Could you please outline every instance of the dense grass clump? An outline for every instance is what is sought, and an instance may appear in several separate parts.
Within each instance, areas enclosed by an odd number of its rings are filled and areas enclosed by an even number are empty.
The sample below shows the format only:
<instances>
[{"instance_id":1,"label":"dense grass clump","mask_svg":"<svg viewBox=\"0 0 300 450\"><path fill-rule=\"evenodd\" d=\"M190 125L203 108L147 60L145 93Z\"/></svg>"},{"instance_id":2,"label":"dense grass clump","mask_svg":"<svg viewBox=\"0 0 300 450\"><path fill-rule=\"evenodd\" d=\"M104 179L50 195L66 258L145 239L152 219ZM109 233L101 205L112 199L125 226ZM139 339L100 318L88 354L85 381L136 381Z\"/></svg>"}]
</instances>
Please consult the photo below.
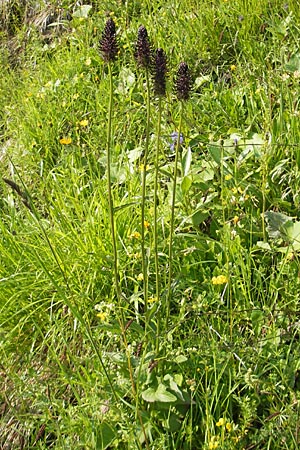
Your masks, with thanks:
<instances>
[{"instance_id":1,"label":"dense grass clump","mask_svg":"<svg viewBox=\"0 0 300 450\"><path fill-rule=\"evenodd\" d=\"M293 449L299 447L299 299L300 203L299 102L300 58L298 40L300 22L298 2L248 0L216 1L92 2L81 6L76 2L14 2L2 2L0 106L1 171L0 186L0 447L4 449L193 449Z\"/></svg>"}]
</instances>

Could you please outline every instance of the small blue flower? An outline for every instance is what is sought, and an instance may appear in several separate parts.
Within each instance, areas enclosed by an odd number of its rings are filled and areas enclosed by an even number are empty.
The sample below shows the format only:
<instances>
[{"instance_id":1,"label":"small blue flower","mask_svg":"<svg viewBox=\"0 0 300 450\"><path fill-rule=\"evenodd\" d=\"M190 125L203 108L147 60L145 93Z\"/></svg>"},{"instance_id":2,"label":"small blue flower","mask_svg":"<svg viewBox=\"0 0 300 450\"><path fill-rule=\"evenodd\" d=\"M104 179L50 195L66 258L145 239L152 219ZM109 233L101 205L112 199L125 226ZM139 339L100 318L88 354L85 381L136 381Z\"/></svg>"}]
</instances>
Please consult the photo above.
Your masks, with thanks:
<instances>
[{"instance_id":1,"label":"small blue flower","mask_svg":"<svg viewBox=\"0 0 300 450\"><path fill-rule=\"evenodd\" d=\"M170 149L173 153L175 150L175 146L177 145L178 137L178 132L174 131L175 132L172 132L170 136L172 140L172 143L170 145ZM180 133L179 143L182 144L184 141L184 137L182 133Z\"/></svg>"}]
</instances>

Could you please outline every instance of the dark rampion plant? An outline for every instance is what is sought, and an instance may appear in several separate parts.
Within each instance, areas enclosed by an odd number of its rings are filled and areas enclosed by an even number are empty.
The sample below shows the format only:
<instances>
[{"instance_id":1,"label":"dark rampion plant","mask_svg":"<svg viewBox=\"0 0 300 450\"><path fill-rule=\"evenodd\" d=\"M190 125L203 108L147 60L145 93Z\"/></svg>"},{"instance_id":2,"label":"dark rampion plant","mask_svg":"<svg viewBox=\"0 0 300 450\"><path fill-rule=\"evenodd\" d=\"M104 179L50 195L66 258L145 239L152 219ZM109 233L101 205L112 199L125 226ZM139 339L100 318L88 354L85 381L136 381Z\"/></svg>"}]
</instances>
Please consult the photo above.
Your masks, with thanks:
<instances>
[{"instance_id":1,"label":"dark rampion plant","mask_svg":"<svg viewBox=\"0 0 300 450\"><path fill-rule=\"evenodd\" d=\"M112 18L111 18L107 20L100 42L100 50L102 54L104 59L106 62L110 62L115 60L118 53L118 45L116 35L116 29L115 24Z\"/></svg>"}]
</instances>

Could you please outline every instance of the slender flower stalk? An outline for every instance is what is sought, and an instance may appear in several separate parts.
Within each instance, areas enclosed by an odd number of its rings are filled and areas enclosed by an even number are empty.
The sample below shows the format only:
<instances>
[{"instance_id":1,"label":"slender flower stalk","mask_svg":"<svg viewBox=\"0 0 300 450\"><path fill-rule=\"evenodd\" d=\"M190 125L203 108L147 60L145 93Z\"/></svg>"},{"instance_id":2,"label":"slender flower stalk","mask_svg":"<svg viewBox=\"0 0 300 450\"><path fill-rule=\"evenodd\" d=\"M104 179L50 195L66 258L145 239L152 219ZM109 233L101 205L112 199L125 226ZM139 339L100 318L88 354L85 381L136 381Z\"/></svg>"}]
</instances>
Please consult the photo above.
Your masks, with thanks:
<instances>
[{"instance_id":1,"label":"slender flower stalk","mask_svg":"<svg viewBox=\"0 0 300 450\"><path fill-rule=\"evenodd\" d=\"M175 206L176 197L177 179L178 174L177 173L179 157L180 141L184 111L184 102L188 100L191 87L191 78L188 66L185 62L181 62L179 66L175 82L175 88L177 97L180 102L180 115L178 131L175 154L175 159L173 177L173 184L171 204L170 232L169 243L169 249L168 256L169 268L167 288L166 323L166 327L168 327L168 322L170 314L171 298L171 286L173 271L173 240L174 228Z\"/></svg>"},{"instance_id":2,"label":"slender flower stalk","mask_svg":"<svg viewBox=\"0 0 300 450\"><path fill-rule=\"evenodd\" d=\"M118 51L118 45L116 37L116 30L114 21L110 18L106 23L100 42L100 50L108 67L109 83L109 99L108 112L107 135L106 147L107 155L107 180L108 196L110 223L113 248L114 268L115 287L120 313L119 325L120 325L122 339L126 354L130 379L131 383L132 393L136 401L136 414L139 420L145 439L146 448L149 449L148 441L143 422L138 406L138 400L139 398L133 374L133 369L131 361L131 355L128 346L126 334L126 327L122 303L122 295L119 277L119 265L116 235L113 198L111 174L111 152L112 130L112 124L113 102L114 98L113 93L113 84L112 63L116 58Z\"/></svg>"},{"instance_id":3,"label":"slender flower stalk","mask_svg":"<svg viewBox=\"0 0 300 450\"><path fill-rule=\"evenodd\" d=\"M162 106L162 99L166 94L167 59L163 49L159 48L155 53L153 63L153 74L154 92L157 97L158 95L158 105L157 128L157 136L155 160L155 169L154 192L154 254L155 262L156 284L156 298L158 303L160 296L160 280L159 271L158 248L158 216L157 212L158 196L158 184L160 144L161 128ZM158 318L157 323L157 337L156 348L157 352L159 343L158 339L160 331L160 322Z\"/></svg>"},{"instance_id":4,"label":"slender flower stalk","mask_svg":"<svg viewBox=\"0 0 300 450\"><path fill-rule=\"evenodd\" d=\"M109 213L113 248L114 266L115 287L118 300L121 306L121 291L119 279L118 259L117 244L116 240L115 223L113 200L111 177L111 151L112 129L113 98L113 86L112 63L115 59L118 51L118 46L116 38L115 22L110 18L106 23L100 42L100 50L104 60L107 64L109 77L109 101L108 110L107 133L106 149L107 161L107 173Z\"/></svg>"},{"instance_id":5,"label":"slender flower stalk","mask_svg":"<svg viewBox=\"0 0 300 450\"><path fill-rule=\"evenodd\" d=\"M144 169L142 173L142 188L141 211L141 242L142 262L143 284L145 312L145 322L147 325L148 319L148 258L146 254L145 235L145 225L146 221L145 216L146 190L146 184L147 168L149 148L150 124L150 88L149 73L151 65L151 47L149 41L147 30L144 26L140 26L138 30L138 35L135 54L136 60L139 67L145 69L146 89L146 120L144 160L143 165Z\"/></svg>"}]
</instances>

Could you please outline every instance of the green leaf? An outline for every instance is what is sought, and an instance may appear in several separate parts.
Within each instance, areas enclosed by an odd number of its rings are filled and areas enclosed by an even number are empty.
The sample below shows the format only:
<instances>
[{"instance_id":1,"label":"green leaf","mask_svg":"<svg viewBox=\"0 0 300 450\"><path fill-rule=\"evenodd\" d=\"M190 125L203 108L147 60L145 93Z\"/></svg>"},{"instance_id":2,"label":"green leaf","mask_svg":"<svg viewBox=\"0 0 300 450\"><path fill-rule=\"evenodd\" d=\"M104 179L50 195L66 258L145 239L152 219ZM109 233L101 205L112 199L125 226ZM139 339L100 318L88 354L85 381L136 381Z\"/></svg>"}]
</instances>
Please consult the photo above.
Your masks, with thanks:
<instances>
[{"instance_id":1,"label":"green leaf","mask_svg":"<svg viewBox=\"0 0 300 450\"><path fill-rule=\"evenodd\" d=\"M182 178L181 186L182 194L185 195L188 191L190 188L192 184L192 179L190 177L186 176L184 176L183 180Z\"/></svg>"},{"instance_id":2,"label":"green leaf","mask_svg":"<svg viewBox=\"0 0 300 450\"><path fill-rule=\"evenodd\" d=\"M292 56L289 61L285 66L286 70L293 72L300 71L300 52L298 52L293 55Z\"/></svg>"},{"instance_id":3,"label":"green leaf","mask_svg":"<svg viewBox=\"0 0 300 450\"><path fill-rule=\"evenodd\" d=\"M142 392L142 398L146 401L151 403L157 401L156 394L156 389L155 389L152 387L149 388Z\"/></svg>"},{"instance_id":4,"label":"green leaf","mask_svg":"<svg viewBox=\"0 0 300 450\"><path fill-rule=\"evenodd\" d=\"M269 243L261 241L258 241L256 244L257 247L263 249L263 250L272 251L272 249Z\"/></svg>"},{"instance_id":5,"label":"green leaf","mask_svg":"<svg viewBox=\"0 0 300 450\"><path fill-rule=\"evenodd\" d=\"M191 219L194 226L198 226L206 220L209 216L209 212L205 210L198 210L192 215Z\"/></svg>"},{"instance_id":6,"label":"green leaf","mask_svg":"<svg viewBox=\"0 0 300 450\"><path fill-rule=\"evenodd\" d=\"M135 75L129 68L125 67L123 67L120 72L119 77L119 82L118 86L116 90L117 93L123 95L127 95L129 90L134 86L135 82Z\"/></svg>"},{"instance_id":7,"label":"green leaf","mask_svg":"<svg viewBox=\"0 0 300 450\"><path fill-rule=\"evenodd\" d=\"M174 402L177 400L176 396L171 393L167 391L166 386L162 383L161 382L158 386L156 393L157 401L158 401L166 403L170 402Z\"/></svg>"},{"instance_id":8,"label":"green leaf","mask_svg":"<svg viewBox=\"0 0 300 450\"><path fill-rule=\"evenodd\" d=\"M291 223L289 220L284 226L287 236L289 239L292 245L294 250L299 251L300 249L300 222Z\"/></svg>"},{"instance_id":9,"label":"green leaf","mask_svg":"<svg viewBox=\"0 0 300 450\"><path fill-rule=\"evenodd\" d=\"M177 400L176 396L169 392L168 392L166 387L164 384L160 383L156 389L152 387L149 388L142 392L142 398L146 401L151 403L157 401L165 403L174 402Z\"/></svg>"},{"instance_id":10,"label":"green leaf","mask_svg":"<svg viewBox=\"0 0 300 450\"><path fill-rule=\"evenodd\" d=\"M208 150L214 161L219 165L221 161L221 156L222 152L221 147L219 144L209 144L208 146Z\"/></svg>"},{"instance_id":11,"label":"green leaf","mask_svg":"<svg viewBox=\"0 0 300 450\"><path fill-rule=\"evenodd\" d=\"M139 159L143 151L143 148L141 147L136 147L136 148L127 152L127 156L130 163L132 163Z\"/></svg>"},{"instance_id":12,"label":"green leaf","mask_svg":"<svg viewBox=\"0 0 300 450\"><path fill-rule=\"evenodd\" d=\"M264 213L264 215L267 225L267 230L270 237L275 238L281 238L286 239L287 235L286 232L286 228L285 228L287 223L290 222L292 223L292 218L283 214L278 212L268 211Z\"/></svg>"},{"instance_id":13,"label":"green leaf","mask_svg":"<svg viewBox=\"0 0 300 450\"><path fill-rule=\"evenodd\" d=\"M195 90L199 89L202 85L210 81L211 80L211 76L209 75L204 75L206 76L201 76L196 78L194 84L194 86Z\"/></svg>"},{"instance_id":14,"label":"green leaf","mask_svg":"<svg viewBox=\"0 0 300 450\"><path fill-rule=\"evenodd\" d=\"M91 5L82 5L73 13L73 17L78 18L87 18L92 7Z\"/></svg>"},{"instance_id":15,"label":"green leaf","mask_svg":"<svg viewBox=\"0 0 300 450\"><path fill-rule=\"evenodd\" d=\"M115 429L112 426L105 422L101 422L103 423L98 424L96 430L97 445L97 449L102 450L104 450L108 448L117 437L117 433Z\"/></svg>"},{"instance_id":16,"label":"green leaf","mask_svg":"<svg viewBox=\"0 0 300 450\"><path fill-rule=\"evenodd\" d=\"M168 375L165 375L164 380L165 381L169 382L170 390L174 392L177 396L179 398L183 401L184 401L184 399L182 393L174 379L170 374L166 374Z\"/></svg>"},{"instance_id":17,"label":"green leaf","mask_svg":"<svg viewBox=\"0 0 300 450\"><path fill-rule=\"evenodd\" d=\"M189 172L192 160L192 154L191 149L189 146L186 151L184 153L182 159L182 171L184 176L186 176Z\"/></svg>"}]
</instances>

